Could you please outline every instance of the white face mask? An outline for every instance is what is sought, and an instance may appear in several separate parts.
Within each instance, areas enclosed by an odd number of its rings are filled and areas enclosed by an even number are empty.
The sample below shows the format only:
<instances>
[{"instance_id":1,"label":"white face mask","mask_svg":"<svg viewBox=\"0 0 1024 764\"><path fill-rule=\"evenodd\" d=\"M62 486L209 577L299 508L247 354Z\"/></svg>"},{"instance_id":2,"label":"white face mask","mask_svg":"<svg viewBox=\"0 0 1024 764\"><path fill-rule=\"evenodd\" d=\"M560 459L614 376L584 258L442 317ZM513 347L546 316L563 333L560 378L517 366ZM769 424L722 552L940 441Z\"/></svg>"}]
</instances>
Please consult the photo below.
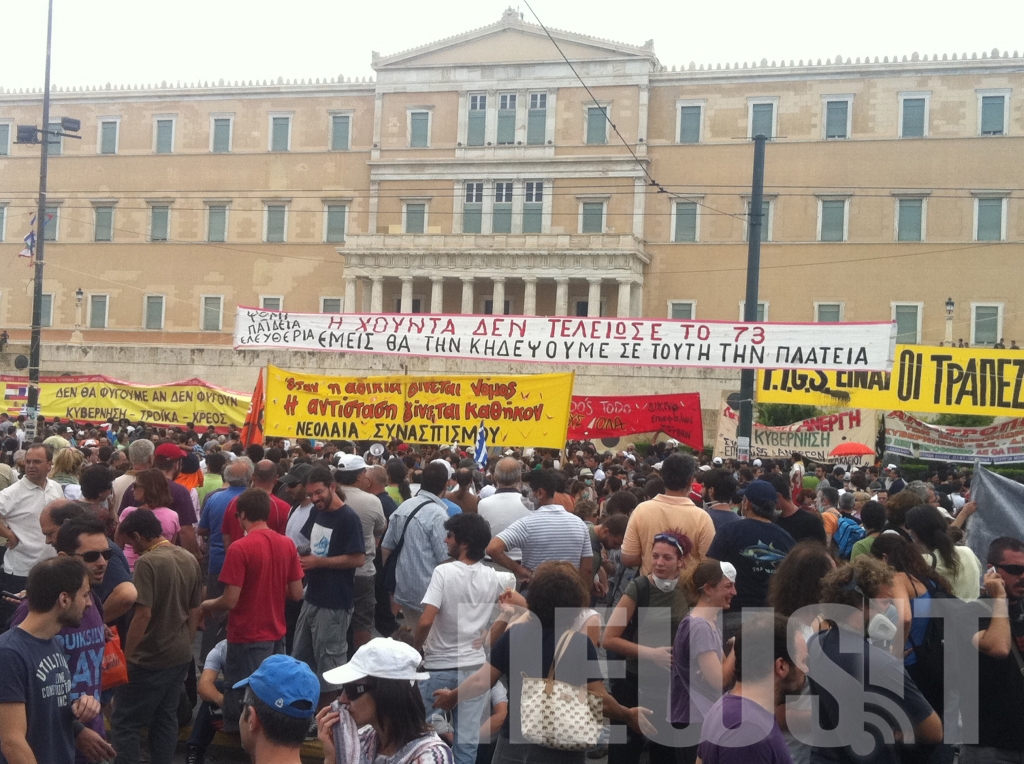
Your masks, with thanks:
<instances>
[{"instance_id":1,"label":"white face mask","mask_svg":"<svg viewBox=\"0 0 1024 764\"><path fill-rule=\"evenodd\" d=\"M673 591L676 587L678 583L679 578L667 579L662 579L653 574L653 580L655 585L661 592L666 593Z\"/></svg>"},{"instance_id":2,"label":"white face mask","mask_svg":"<svg viewBox=\"0 0 1024 764\"><path fill-rule=\"evenodd\" d=\"M897 635L897 627L889 618L880 613L876 613L871 619L868 624L868 636L873 640L883 642L889 642Z\"/></svg>"}]
</instances>

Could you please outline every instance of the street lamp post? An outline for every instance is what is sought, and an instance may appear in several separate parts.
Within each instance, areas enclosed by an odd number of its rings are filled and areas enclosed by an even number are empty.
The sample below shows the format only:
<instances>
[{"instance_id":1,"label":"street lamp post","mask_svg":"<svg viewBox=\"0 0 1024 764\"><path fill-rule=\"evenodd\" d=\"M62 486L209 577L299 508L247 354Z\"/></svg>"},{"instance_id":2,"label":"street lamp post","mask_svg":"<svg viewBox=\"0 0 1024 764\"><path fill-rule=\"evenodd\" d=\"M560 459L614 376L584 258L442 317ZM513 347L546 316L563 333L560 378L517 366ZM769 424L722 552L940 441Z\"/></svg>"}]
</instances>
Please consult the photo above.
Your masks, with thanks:
<instances>
[{"instance_id":1,"label":"street lamp post","mask_svg":"<svg viewBox=\"0 0 1024 764\"><path fill-rule=\"evenodd\" d=\"M953 323L955 303L952 297L948 297L945 303L946 315L945 342L952 347L953 341Z\"/></svg>"}]
</instances>

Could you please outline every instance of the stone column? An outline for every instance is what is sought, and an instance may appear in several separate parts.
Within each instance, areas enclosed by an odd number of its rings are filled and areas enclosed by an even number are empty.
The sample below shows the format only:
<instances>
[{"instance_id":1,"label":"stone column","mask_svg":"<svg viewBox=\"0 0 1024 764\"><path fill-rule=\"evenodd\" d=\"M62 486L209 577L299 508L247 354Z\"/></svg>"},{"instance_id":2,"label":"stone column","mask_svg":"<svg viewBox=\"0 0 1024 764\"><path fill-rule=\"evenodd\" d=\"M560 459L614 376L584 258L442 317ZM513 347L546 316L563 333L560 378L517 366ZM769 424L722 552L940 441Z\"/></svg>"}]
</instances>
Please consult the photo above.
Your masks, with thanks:
<instances>
[{"instance_id":1,"label":"stone column","mask_svg":"<svg viewBox=\"0 0 1024 764\"><path fill-rule=\"evenodd\" d=\"M431 298L430 313L443 313L443 299L444 277L440 276L431 276Z\"/></svg>"},{"instance_id":2,"label":"stone column","mask_svg":"<svg viewBox=\"0 0 1024 764\"><path fill-rule=\"evenodd\" d=\"M356 279L352 277L347 277L345 285L344 308L344 312L354 313L358 312L356 308Z\"/></svg>"},{"instance_id":3,"label":"stone column","mask_svg":"<svg viewBox=\"0 0 1024 764\"><path fill-rule=\"evenodd\" d=\"M588 301L588 317L600 317L600 311L601 287L602 281L601 277L591 277L587 279L589 284Z\"/></svg>"},{"instance_id":4,"label":"stone column","mask_svg":"<svg viewBox=\"0 0 1024 764\"><path fill-rule=\"evenodd\" d=\"M401 286L401 290L400 313L411 313L413 306L413 296L412 292L413 286L413 278L410 276L400 276Z\"/></svg>"},{"instance_id":5,"label":"stone column","mask_svg":"<svg viewBox=\"0 0 1024 764\"><path fill-rule=\"evenodd\" d=\"M505 291L505 277L492 277L492 283L493 287L492 292L492 313L495 315L504 315Z\"/></svg>"},{"instance_id":6,"label":"stone column","mask_svg":"<svg viewBox=\"0 0 1024 764\"><path fill-rule=\"evenodd\" d=\"M474 314L474 277L470 276L461 276L462 284L462 295L461 314Z\"/></svg>"},{"instance_id":7,"label":"stone column","mask_svg":"<svg viewBox=\"0 0 1024 764\"><path fill-rule=\"evenodd\" d=\"M371 284L370 313L382 313L383 287L383 277L377 276L370 277Z\"/></svg>"},{"instance_id":8,"label":"stone column","mask_svg":"<svg viewBox=\"0 0 1024 764\"><path fill-rule=\"evenodd\" d=\"M556 288L555 316L564 316L568 314L568 289L569 279L566 277L555 278Z\"/></svg>"},{"instance_id":9,"label":"stone column","mask_svg":"<svg viewBox=\"0 0 1024 764\"><path fill-rule=\"evenodd\" d=\"M524 294L523 315L530 316L536 315L536 294L537 278L532 276L523 278L524 286Z\"/></svg>"},{"instance_id":10,"label":"stone column","mask_svg":"<svg viewBox=\"0 0 1024 764\"><path fill-rule=\"evenodd\" d=\"M617 317L630 317L631 313L631 289L632 283L630 279L621 277L618 281L619 284L617 306Z\"/></svg>"}]
</instances>

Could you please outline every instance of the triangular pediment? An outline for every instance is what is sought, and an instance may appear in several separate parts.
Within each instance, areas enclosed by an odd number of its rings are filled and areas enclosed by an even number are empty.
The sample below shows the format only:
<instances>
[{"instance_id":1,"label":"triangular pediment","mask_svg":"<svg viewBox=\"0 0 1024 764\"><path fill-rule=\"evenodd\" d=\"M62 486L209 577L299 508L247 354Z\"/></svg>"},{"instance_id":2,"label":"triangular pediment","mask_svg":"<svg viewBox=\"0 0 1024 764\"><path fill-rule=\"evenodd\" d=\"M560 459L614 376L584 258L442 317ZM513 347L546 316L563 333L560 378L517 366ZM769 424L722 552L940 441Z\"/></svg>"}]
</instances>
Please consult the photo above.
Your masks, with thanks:
<instances>
[{"instance_id":1,"label":"triangular pediment","mask_svg":"<svg viewBox=\"0 0 1024 764\"><path fill-rule=\"evenodd\" d=\"M393 55L381 57L374 53L374 70L467 65L539 63L561 61L562 57L541 26L526 23L517 12L508 10L498 23ZM557 30L549 30L563 52L572 61L619 59L655 59L652 40L643 46L634 46Z\"/></svg>"}]
</instances>

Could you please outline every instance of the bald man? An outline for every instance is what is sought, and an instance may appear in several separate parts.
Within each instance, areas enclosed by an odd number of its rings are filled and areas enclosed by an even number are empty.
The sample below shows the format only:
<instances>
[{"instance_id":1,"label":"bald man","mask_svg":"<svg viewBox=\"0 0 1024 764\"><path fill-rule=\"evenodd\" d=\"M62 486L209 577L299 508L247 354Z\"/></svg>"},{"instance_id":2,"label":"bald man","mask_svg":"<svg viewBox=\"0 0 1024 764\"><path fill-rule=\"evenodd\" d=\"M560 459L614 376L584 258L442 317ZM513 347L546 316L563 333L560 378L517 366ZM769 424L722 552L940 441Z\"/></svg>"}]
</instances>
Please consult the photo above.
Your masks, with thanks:
<instances>
[{"instance_id":1,"label":"bald man","mask_svg":"<svg viewBox=\"0 0 1024 764\"><path fill-rule=\"evenodd\" d=\"M264 459L256 463L251 482L251 487L261 489L271 497L271 510L269 519L267 523L269 528L283 535L286 531L287 522L291 507L288 503L274 495L274 489L279 476L277 464L269 460ZM229 547L232 541L242 537L243 531L237 517L236 499L232 499L225 512L222 524L222 536L225 550Z\"/></svg>"}]
</instances>

